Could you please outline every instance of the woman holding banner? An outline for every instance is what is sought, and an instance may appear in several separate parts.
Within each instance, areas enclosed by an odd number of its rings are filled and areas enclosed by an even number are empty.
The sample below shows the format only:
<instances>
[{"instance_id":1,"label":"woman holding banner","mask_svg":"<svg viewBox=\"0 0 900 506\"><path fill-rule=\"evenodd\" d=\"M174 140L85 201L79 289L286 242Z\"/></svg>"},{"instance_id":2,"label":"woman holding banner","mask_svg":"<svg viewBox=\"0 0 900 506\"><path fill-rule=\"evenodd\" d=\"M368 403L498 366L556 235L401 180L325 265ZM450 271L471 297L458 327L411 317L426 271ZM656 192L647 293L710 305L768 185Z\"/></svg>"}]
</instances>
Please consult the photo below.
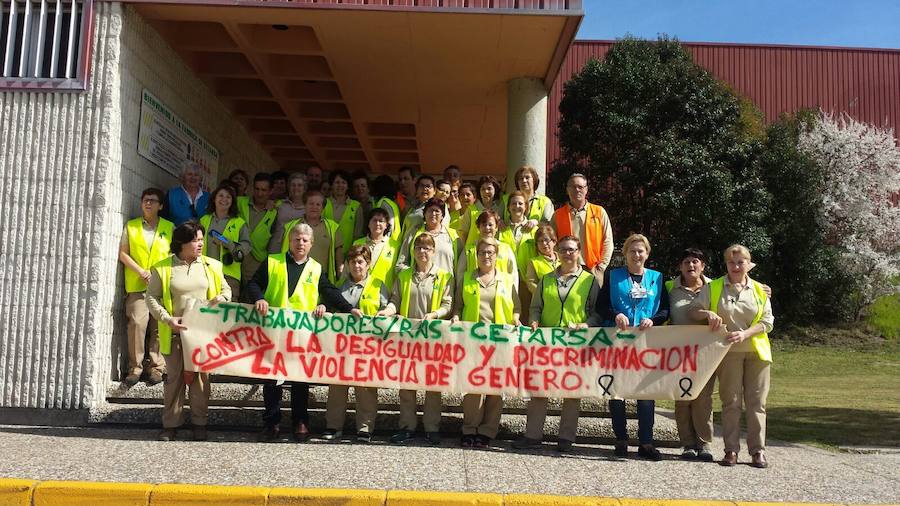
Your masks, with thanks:
<instances>
[{"instance_id":1,"label":"woman holding banner","mask_svg":"<svg viewBox=\"0 0 900 506\"><path fill-rule=\"evenodd\" d=\"M349 275L340 288L342 296L354 308L350 311L355 317L373 316L388 304L388 292L382 280L370 274L371 254L366 245L355 245L348 250L346 265ZM321 437L327 441L338 440L342 437L348 399L349 385L329 385L326 409L326 429ZM370 442L374 429L374 424L377 413L377 388L354 386L356 401L356 418L357 442Z\"/></svg>"},{"instance_id":2,"label":"woman holding banner","mask_svg":"<svg viewBox=\"0 0 900 506\"><path fill-rule=\"evenodd\" d=\"M680 441L683 448L681 458L687 460L696 459L710 463L714 458L710 450L713 428L712 393L715 382L714 375L693 401L675 401L675 417ZM665 282L670 304L670 324L675 325L701 325L705 323L705 318L693 318L691 314L691 304L710 280L704 275L705 265L705 255L701 250L694 248L684 249L679 266L679 275Z\"/></svg>"},{"instance_id":3,"label":"woman holding banner","mask_svg":"<svg viewBox=\"0 0 900 506\"><path fill-rule=\"evenodd\" d=\"M579 260L581 243L578 238L570 235L562 238L557 246L561 263L557 268L544 276L538 283L536 292L531 301L530 313L532 330L538 327L560 327L570 329L586 328L590 326L598 326L603 323L596 311L596 303L600 287L592 273L584 269ZM540 448L547 411L547 398L533 397L528 404L526 430L524 436L512 444L518 449ZM565 398L563 402L559 427L558 452L569 452L576 438L581 398Z\"/></svg>"},{"instance_id":4,"label":"woman holding banner","mask_svg":"<svg viewBox=\"0 0 900 506\"><path fill-rule=\"evenodd\" d=\"M706 319L713 331L724 325L727 332L726 338L731 347L717 370L720 397L722 402L722 422L725 453L720 465L735 466L740 448L740 418L743 404L746 411L747 443L753 467L766 468L768 464L765 453L766 400L770 383L770 368L772 357L768 334L773 329L774 319L769 298L763 285L747 275L753 266L750 251L744 246L735 243L724 251L724 258L727 265L727 275L707 283L691 304L691 316L696 319Z\"/></svg>"},{"instance_id":5,"label":"woman holding banner","mask_svg":"<svg viewBox=\"0 0 900 506\"><path fill-rule=\"evenodd\" d=\"M661 272L645 268L645 263L651 250L649 240L641 234L633 234L625 240L622 250L626 260L626 267L618 268L607 272L598 302L598 310L604 317L607 326L615 325L621 332L633 326L642 331L667 322L669 315L669 298L665 292ZM655 418L655 400L637 400L639 457L655 461L661 460L661 455L653 443L653 429ZM616 437L615 455L621 457L628 456L628 436L626 422L625 401L621 399L610 399L609 404L613 428Z\"/></svg>"},{"instance_id":6,"label":"woman holding banner","mask_svg":"<svg viewBox=\"0 0 900 506\"><path fill-rule=\"evenodd\" d=\"M489 324L506 324L520 326L520 302L517 288L512 276L496 267L496 259L501 245L495 238L480 238L476 244L477 269L468 272L457 282L452 321L482 322ZM502 411L502 398L498 395L465 394L463 401L463 422L461 443L463 447L485 448L497 434Z\"/></svg>"},{"instance_id":7,"label":"woman holding banner","mask_svg":"<svg viewBox=\"0 0 900 506\"><path fill-rule=\"evenodd\" d=\"M206 428L210 390L208 374L185 371L180 332L187 329L182 320L182 315L191 299L206 301L211 305L231 300L231 289L226 281L221 262L202 255L204 244L203 230L197 222L189 221L175 228L172 235L171 250L175 253L152 267L146 298L150 313L159 323L158 328L160 348L166 363L167 374L164 384L163 430L157 438L162 441L175 440L177 429L184 423L183 410L185 390L188 386L194 440L201 441L207 438Z\"/></svg>"},{"instance_id":8,"label":"woman holding banner","mask_svg":"<svg viewBox=\"0 0 900 506\"><path fill-rule=\"evenodd\" d=\"M452 273L438 268L432 261L435 249L435 241L430 235L421 234L414 240L415 265L400 272L394 284L390 302L385 309L378 312L379 316L392 316L399 313L402 317L426 320L446 318L450 313L453 300ZM399 430L389 440L398 445L412 439L417 427L417 402L415 390L402 389L399 393ZM423 422L426 441L434 446L440 444L440 428L442 401L440 392L425 392L425 401L423 411Z\"/></svg>"}]
</instances>

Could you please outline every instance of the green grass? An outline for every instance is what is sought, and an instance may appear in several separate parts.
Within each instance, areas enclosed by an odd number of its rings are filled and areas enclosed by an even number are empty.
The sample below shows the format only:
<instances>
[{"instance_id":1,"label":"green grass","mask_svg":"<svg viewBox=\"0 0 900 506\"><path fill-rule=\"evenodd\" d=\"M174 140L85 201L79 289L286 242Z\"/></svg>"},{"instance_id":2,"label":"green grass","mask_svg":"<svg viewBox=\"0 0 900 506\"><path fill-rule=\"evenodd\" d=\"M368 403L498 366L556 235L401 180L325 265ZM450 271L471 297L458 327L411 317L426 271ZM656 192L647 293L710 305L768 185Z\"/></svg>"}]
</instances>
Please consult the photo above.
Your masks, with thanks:
<instances>
[{"instance_id":1,"label":"green grass","mask_svg":"<svg viewBox=\"0 0 900 506\"><path fill-rule=\"evenodd\" d=\"M900 294L893 294L893 295L880 298L875 301L869 309L866 321L887 339L896 339L900 338Z\"/></svg>"},{"instance_id":2,"label":"green grass","mask_svg":"<svg viewBox=\"0 0 900 506\"><path fill-rule=\"evenodd\" d=\"M864 343L859 346L839 345L817 346L799 345L776 340L767 408L767 436L773 439L832 448L848 445L900 447L900 344L897 340ZM714 395L715 422L719 424L721 407L717 391ZM664 400L659 406L670 408L675 404Z\"/></svg>"}]
</instances>

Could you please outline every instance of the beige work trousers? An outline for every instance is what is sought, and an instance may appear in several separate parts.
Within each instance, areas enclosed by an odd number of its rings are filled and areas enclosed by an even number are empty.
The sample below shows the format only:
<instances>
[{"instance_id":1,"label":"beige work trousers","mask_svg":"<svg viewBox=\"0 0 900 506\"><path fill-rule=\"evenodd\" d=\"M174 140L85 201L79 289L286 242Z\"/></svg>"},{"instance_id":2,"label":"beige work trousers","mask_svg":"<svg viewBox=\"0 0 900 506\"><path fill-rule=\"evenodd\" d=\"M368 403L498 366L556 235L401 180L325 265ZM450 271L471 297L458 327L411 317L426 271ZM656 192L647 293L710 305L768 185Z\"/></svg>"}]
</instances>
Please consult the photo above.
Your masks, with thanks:
<instances>
[{"instance_id":1,"label":"beige work trousers","mask_svg":"<svg viewBox=\"0 0 900 506\"><path fill-rule=\"evenodd\" d=\"M161 373L165 371L164 360L159 351L159 343L156 320L150 317L149 310L144 298L144 292L136 292L127 294L125 302L125 309L127 320L127 349L128 369L126 374L141 374L143 370L143 363L145 356L145 342L149 350L147 356L149 360L148 371L157 371ZM149 338L147 334L148 325L150 330Z\"/></svg>"},{"instance_id":2,"label":"beige work trousers","mask_svg":"<svg viewBox=\"0 0 900 506\"><path fill-rule=\"evenodd\" d=\"M527 409L527 418L525 436L530 439L537 440L542 440L544 426L547 414L548 398L535 397L529 401ZM567 398L563 400L559 426L559 439L567 440L573 442L576 440L578 422L580 411L580 399Z\"/></svg>"},{"instance_id":3,"label":"beige work trousers","mask_svg":"<svg viewBox=\"0 0 900 506\"><path fill-rule=\"evenodd\" d=\"M363 431L373 434L375 430L375 420L377 415L378 389L370 387L357 387L353 386L356 398L356 428L357 432ZM326 428L338 431L343 431L346 415L350 385L329 385L326 406Z\"/></svg>"},{"instance_id":4,"label":"beige work trousers","mask_svg":"<svg viewBox=\"0 0 900 506\"><path fill-rule=\"evenodd\" d=\"M714 374L695 399L691 401L675 401L675 418L680 441L683 448L692 448L696 449L707 448L711 442L713 433L712 395L716 379Z\"/></svg>"},{"instance_id":5,"label":"beige work trousers","mask_svg":"<svg viewBox=\"0 0 900 506\"><path fill-rule=\"evenodd\" d=\"M765 449L766 401L770 385L770 363L760 360L756 352L728 352L718 368L720 398L722 402L722 423L725 451L740 453L740 422L742 407L746 413L747 435L747 444L750 455Z\"/></svg>"},{"instance_id":6,"label":"beige work trousers","mask_svg":"<svg viewBox=\"0 0 900 506\"><path fill-rule=\"evenodd\" d=\"M211 392L208 373L195 373L192 383L188 386L184 380L184 365L182 348L180 336L173 335L171 353L164 356L167 370L167 374L164 384L164 391L163 428L175 428L181 426L184 421L183 410L186 387L189 393L189 403L191 415L191 423L195 426L207 426L208 414L208 405Z\"/></svg>"},{"instance_id":7,"label":"beige work trousers","mask_svg":"<svg viewBox=\"0 0 900 506\"><path fill-rule=\"evenodd\" d=\"M482 435L492 439L495 438L499 430L499 425L502 413L503 400L501 396L493 395L465 394L463 400L463 422L462 431L463 435Z\"/></svg>"},{"instance_id":8,"label":"beige work trousers","mask_svg":"<svg viewBox=\"0 0 900 506\"><path fill-rule=\"evenodd\" d=\"M417 427L417 398L415 390L399 390L399 429L415 432ZM436 392L426 391L423 409L423 424L425 432L439 432L442 413L442 397L440 392Z\"/></svg>"}]
</instances>

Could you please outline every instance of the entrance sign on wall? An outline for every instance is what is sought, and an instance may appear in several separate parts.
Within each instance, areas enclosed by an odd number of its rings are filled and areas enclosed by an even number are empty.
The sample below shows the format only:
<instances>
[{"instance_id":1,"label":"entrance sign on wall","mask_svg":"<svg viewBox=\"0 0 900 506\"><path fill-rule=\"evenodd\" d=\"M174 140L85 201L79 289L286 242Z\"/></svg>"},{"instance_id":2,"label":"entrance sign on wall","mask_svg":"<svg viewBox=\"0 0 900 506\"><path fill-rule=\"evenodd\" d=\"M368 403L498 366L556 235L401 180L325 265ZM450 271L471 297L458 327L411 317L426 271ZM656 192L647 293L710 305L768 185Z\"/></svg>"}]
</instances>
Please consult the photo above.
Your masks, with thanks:
<instances>
[{"instance_id":1,"label":"entrance sign on wall","mask_svg":"<svg viewBox=\"0 0 900 506\"><path fill-rule=\"evenodd\" d=\"M211 306L199 302L184 312L182 342L186 370L256 378L464 393L501 394L522 397L578 397L693 400L708 381L729 348L722 334L710 332L706 326L660 326L643 331L617 332L616 328L593 328L577 330L520 327L440 320L421 321L398 316L357 318L348 314L327 314L318 320L310 313L272 307L264 318L249 304L223 303Z\"/></svg>"},{"instance_id":2,"label":"entrance sign on wall","mask_svg":"<svg viewBox=\"0 0 900 506\"><path fill-rule=\"evenodd\" d=\"M203 170L204 187L214 180L218 172L220 152L211 145L146 89L142 92L140 129L139 130L138 153L174 176L179 177L185 162L189 160L198 164Z\"/></svg>"}]
</instances>

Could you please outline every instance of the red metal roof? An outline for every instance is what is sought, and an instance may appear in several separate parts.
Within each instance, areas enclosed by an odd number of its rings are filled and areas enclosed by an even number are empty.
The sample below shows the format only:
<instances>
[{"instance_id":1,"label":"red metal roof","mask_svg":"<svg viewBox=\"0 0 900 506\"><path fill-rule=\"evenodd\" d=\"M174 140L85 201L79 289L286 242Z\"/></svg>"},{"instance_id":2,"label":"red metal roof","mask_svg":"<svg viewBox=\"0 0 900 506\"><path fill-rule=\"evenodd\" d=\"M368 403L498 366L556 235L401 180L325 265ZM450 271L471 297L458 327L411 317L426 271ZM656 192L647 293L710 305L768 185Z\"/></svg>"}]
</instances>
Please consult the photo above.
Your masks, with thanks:
<instances>
[{"instance_id":1,"label":"red metal roof","mask_svg":"<svg viewBox=\"0 0 900 506\"><path fill-rule=\"evenodd\" d=\"M900 50L770 45L754 45L707 43L684 43L696 62L739 93L751 99L764 114L767 122L775 121L780 114L806 108L820 107L826 111L845 112L858 120L879 126L893 128L896 137L900 131ZM602 59L614 41L576 41L570 48L550 93L548 153L548 167L560 155L556 126L559 119L558 105L562 97L562 85L592 57Z\"/></svg>"}]
</instances>

